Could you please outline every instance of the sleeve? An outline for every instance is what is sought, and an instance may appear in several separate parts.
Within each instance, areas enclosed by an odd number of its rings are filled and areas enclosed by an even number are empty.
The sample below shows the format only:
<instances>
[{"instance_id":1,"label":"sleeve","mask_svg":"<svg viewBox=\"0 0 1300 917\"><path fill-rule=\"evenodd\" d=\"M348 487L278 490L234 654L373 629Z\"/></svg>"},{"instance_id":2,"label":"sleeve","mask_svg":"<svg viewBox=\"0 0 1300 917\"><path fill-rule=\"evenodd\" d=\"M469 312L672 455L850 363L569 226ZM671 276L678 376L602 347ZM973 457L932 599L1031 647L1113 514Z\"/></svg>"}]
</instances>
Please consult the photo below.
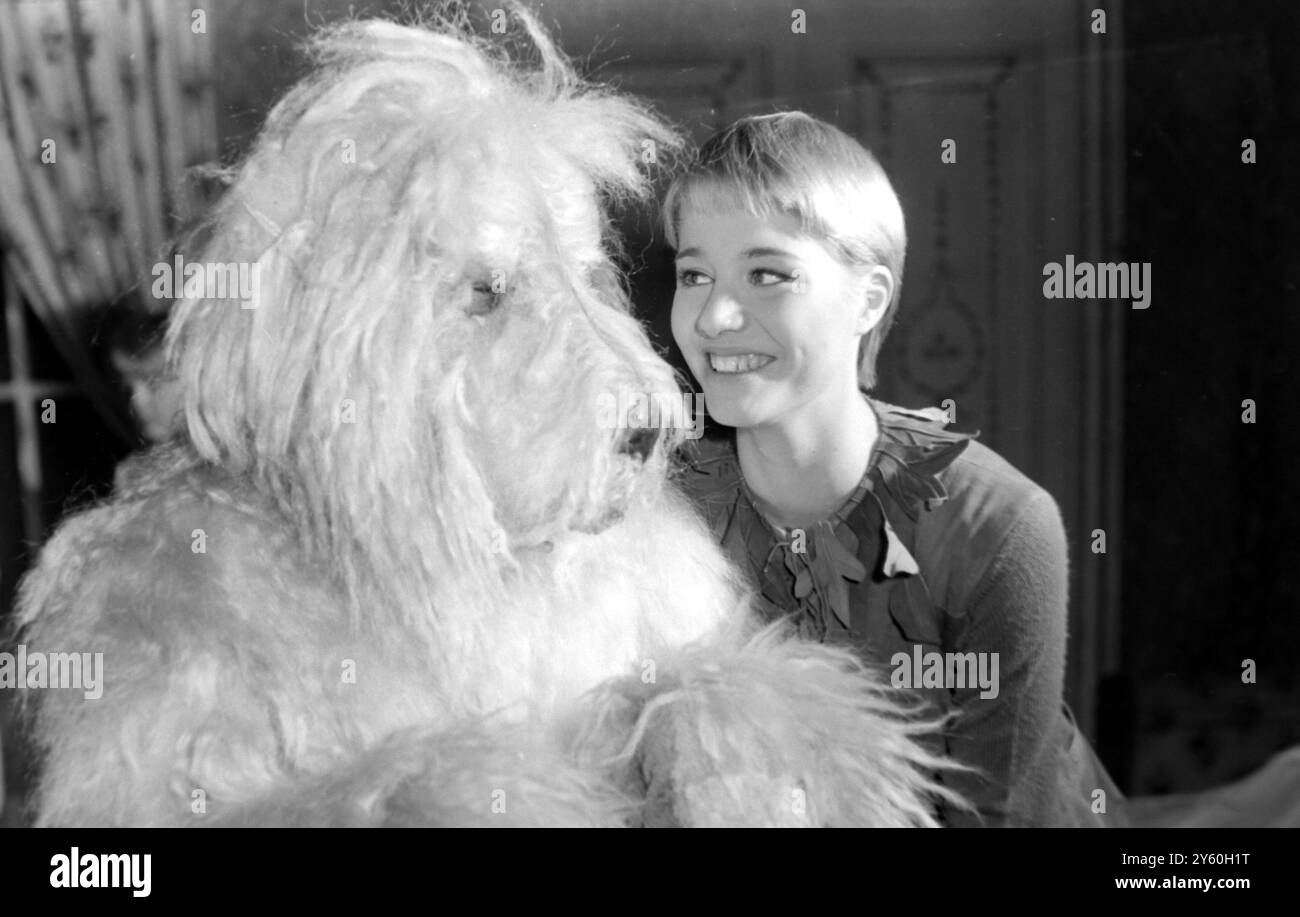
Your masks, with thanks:
<instances>
[{"instance_id":1,"label":"sleeve","mask_svg":"<svg viewBox=\"0 0 1300 917\"><path fill-rule=\"evenodd\" d=\"M978 814L947 810L942 813L945 823L954 826L1049 826L1062 821L1062 806L1076 803L1062 800L1063 746L1070 746L1073 732L1062 714L1068 603L1068 552L1064 527L1056 504L1048 493L1038 488L1021 507L971 592L964 618L951 647L962 654L975 652L992 676L988 689L977 685L953 689L953 704L957 715L949 731L948 753L961 762L978 768L983 774L963 774L944 780L976 804Z\"/></svg>"}]
</instances>

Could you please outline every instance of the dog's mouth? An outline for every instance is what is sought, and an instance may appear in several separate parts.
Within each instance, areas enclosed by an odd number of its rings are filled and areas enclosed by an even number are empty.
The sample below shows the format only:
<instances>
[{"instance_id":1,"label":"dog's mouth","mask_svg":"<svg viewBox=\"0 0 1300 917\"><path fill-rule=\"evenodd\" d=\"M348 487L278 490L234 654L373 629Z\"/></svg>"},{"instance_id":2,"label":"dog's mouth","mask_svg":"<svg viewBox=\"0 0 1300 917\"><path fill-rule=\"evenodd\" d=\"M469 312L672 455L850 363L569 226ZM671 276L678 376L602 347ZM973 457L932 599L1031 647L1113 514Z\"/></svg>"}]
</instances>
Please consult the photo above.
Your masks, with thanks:
<instances>
[{"instance_id":1,"label":"dog's mouth","mask_svg":"<svg viewBox=\"0 0 1300 917\"><path fill-rule=\"evenodd\" d=\"M617 476L612 498L606 507L571 525L573 531L589 535L598 535L624 521L626 507L637 486L636 481L643 475L661 440L662 431L655 428L635 428L625 431L617 445L618 462L622 466Z\"/></svg>"},{"instance_id":2,"label":"dog's mouth","mask_svg":"<svg viewBox=\"0 0 1300 917\"><path fill-rule=\"evenodd\" d=\"M650 456L661 439L662 430L656 427L640 427L628 430L619 443L617 451L643 464Z\"/></svg>"},{"instance_id":3,"label":"dog's mouth","mask_svg":"<svg viewBox=\"0 0 1300 917\"><path fill-rule=\"evenodd\" d=\"M593 522L583 523L573 526L573 530L580 533L590 535L599 535L623 521L625 514L622 508L612 508Z\"/></svg>"},{"instance_id":4,"label":"dog's mouth","mask_svg":"<svg viewBox=\"0 0 1300 917\"><path fill-rule=\"evenodd\" d=\"M598 503L590 504L567 520L554 519L551 524L539 528L529 537L511 541L515 549L551 551L555 540L563 531L595 537L622 523L646 475L652 473L654 453L661 439L659 430L632 430L617 444L614 466L608 486Z\"/></svg>"},{"instance_id":5,"label":"dog's mouth","mask_svg":"<svg viewBox=\"0 0 1300 917\"><path fill-rule=\"evenodd\" d=\"M593 521L584 521L571 524L568 528L570 532L590 536L597 536L622 522L626 513L620 508L612 508ZM514 551L535 551L545 553L553 552L556 541L556 535L552 534L539 540L516 543L512 546Z\"/></svg>"},{"instance_id":6,"label":"dog's mouth","mask_svg":"<svg viewBox=\"0 0 1300 917\"><path fill-rule=\"evenodd\" d=\"M645 476L653 473L656 452L664 441L664 431L658 428L646 427L623 430L614 446L615 459L609 484L601 501L578 513L577 517L558 523L570 532L591 536L599 535L623 522L629 505L642 485ZM537 542L529 542L528 547L549 549L556 531L552 529L552 534Z\"/></svg>"}]
</instances>

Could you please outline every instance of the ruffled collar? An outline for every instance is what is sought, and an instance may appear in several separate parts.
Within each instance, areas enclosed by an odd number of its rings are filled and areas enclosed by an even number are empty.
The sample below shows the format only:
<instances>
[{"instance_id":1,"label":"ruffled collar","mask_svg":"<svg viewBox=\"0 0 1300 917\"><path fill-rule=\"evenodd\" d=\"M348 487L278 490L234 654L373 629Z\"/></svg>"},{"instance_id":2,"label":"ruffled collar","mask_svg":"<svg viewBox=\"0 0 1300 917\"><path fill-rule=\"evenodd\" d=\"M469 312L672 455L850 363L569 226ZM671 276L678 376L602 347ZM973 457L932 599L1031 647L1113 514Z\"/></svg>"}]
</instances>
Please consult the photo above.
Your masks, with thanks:
<instances>
[{"instance_id":1,"label":"ruffled collar","mask_svg":"<svg viewBox=\"0 0 1300 917\"><path fill-rule=\"evenodd\" d=\"M684 457L683 482L712 522L719 540L741 539L764 594L774 601L794 602L803 612L800 624L820 639L831 628L851 630L850 587L872 576L883 579L914 576L922 571L897 529L909 532L922 513L934 509L949 498L940 476L977 435L946 431L944 413L937 409L909 410L867 398L878 420L878 436L866 471L856 490L831 517L805 529L783 529L767 520L756 506L741 473L733 443L694 442Z\"/></svg>"}]
</instances>

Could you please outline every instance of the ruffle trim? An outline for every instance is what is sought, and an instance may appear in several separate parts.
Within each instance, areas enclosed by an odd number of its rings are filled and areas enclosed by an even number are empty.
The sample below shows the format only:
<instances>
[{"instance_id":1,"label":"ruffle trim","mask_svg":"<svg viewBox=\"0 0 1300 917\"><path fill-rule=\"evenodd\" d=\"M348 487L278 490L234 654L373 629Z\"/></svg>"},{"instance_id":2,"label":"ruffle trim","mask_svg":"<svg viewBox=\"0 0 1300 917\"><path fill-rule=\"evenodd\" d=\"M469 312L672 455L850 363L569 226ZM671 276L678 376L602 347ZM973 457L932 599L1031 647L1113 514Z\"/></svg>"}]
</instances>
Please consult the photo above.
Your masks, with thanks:
<instances>
[{"instance_id":1,"label":"ruffle trim","mask_svg":"<svg viewBox=\"0 0 1300 917\"><path fill-rule=\"evenodd\" d=\"M879 571L885 578L915 577L924 588L921 568L895 527L910 532L923 510L931 511L950 498L940 476L978 435L945 430L945 414L937 409L910 410L868 399L878 419L878 437L865 479L867 492L860 501L873 500L879 509L880 535L885 545ZM783 549L787 571L795 578L794 597L800 605L828 626L832 617L843 627L849 623L848 583L861 581L870 559L862 556L858 541L846 519L836 519L833 531L821 531L830 521L816 525L807 534L817 541L817 549L799 565L787 549L787 539L763 520L775 543ZM713 523L715 537L721 541L739 513L744 489L739 463L732 444L699 440L690 443L682 454L682 483ZM925 631L904 587L891 603L891 612L909 632Z\"/></svg>"},{"instance_id":2,"label":"ruffle trim","mask_svg":"<svg viewBox=\"0 0 1300 917\"><path fill-rule=\"evenodd\" d=\"M911 410L871 400L879 422L878 438L868 476L872 493L879 499L884 496L913 523L918 519L922 510L931 510L943 504L949 495L939 475L959 457L978 433L960 433L944 429L944 413L936 408ZM741 493L742 477L734 447L728 443L700 439L687 443L681 454L681 482L692 495L711 509L734 503ZM883 505L887 532L892 531L891 514Z\"/></svg>"},{"instance_id":3,"label":"ruffle trim","mask_svg":"<svg viewBox=\"0 0 1300 917\"><path fill-rule=\"evenodd\" d=\"M978 433L961 433L945 430L945 414L937 408L916 411L873 402L880 422L880 436L876 447L877 455L869 472L877 495L888 494L912 522L918 518L922 509L931 510L946 502L949 495L939 475L959 457Z\"/></svg>"}]
</instances>

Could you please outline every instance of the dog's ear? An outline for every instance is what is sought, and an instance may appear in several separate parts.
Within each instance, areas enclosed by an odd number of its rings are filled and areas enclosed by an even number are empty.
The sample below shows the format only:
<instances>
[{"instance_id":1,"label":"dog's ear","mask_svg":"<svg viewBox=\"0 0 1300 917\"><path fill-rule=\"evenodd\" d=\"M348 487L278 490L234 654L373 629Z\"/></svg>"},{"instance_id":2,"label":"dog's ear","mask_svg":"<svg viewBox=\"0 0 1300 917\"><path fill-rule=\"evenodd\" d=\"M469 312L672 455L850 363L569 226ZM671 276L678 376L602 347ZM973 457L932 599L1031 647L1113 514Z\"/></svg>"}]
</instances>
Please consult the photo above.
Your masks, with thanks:
<instances>
[{"instance_id":1,"label":"dog's ear","mask_svg":"<svg viewBox=\"0 0 1300 917\"><path fill-rule=\"evenodd\" d=\"M656 177L667 174L680 157L684 141L679 133L647 107L625 96L616 96L599 89L593 89L571 99L556 110L568 126L564 146L577 166L590 177L604 194L613 199L644 199L652 191Z\"/></svg>"},{"instance_id":2,"label":"dog's ear","mask_svg":"<svg viewBox=\"0 0 1300 917\"><path fill-rule=\"evenodd\" d=\"M519 3L509 3L510 18L520 24L541 63L529 76L528 84L537 101L544 103L535 126L547 132L547 139L569 156L571 162L604 193L615 198L646 196L652 190L654 178L671 170L685 145L681 134L646 104L583 79L531 13Z\"/></svg>"}]
</instances>

